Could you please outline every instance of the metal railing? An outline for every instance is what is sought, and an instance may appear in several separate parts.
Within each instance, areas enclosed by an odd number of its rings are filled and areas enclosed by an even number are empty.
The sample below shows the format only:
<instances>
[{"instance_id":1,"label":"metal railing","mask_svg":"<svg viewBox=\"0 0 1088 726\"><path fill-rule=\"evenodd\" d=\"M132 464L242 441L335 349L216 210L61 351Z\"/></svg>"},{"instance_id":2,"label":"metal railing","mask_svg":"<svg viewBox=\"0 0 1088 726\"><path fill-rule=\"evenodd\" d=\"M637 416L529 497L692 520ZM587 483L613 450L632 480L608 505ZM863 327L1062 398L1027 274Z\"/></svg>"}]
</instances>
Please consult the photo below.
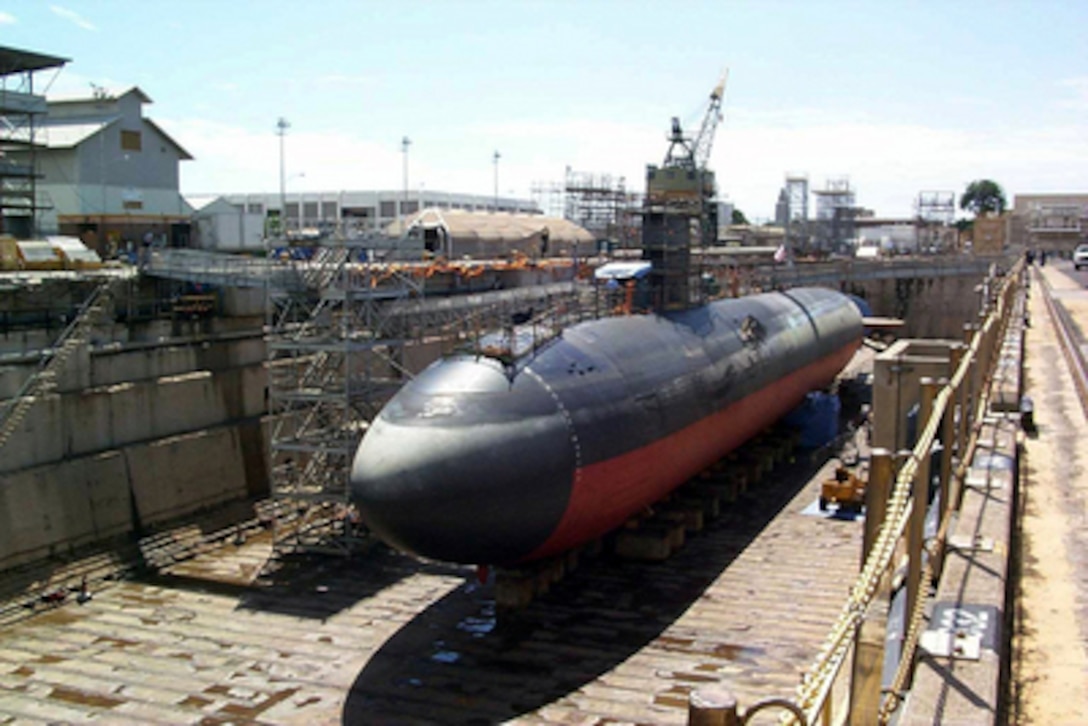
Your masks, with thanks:
<instances>
[{"instance_id":1,"label":"metal railing","mask_svg":"<svg viewBox=\"0 0 1088 726\"><path fill-rule=\"evenodd\" d=\"M869 524L871 535L864 553L862 571L822 649L804 677L795 700L805 710L807 723L832 723L843 718L838 712L849 713L853 723L886 723L897 706L911 678L926 600L922 583L932 581L934 568L940 568L948 528L958 503L988 403L988 391L1003 336L1021 284L1022 265L1017 265L989 304L983 324L973 334L967 352L953 352L954 375L947 383L923 379L921 420L926 421L915 446L892 479L894 465L889 452L874 452L871 468L877 481L869 500L879 504L883 476L893 482L882 517L879 506L870 509L875 521ZM875 679L853 679L848 690L851 698L835 704L831 695L839 677L852 678L842 667L857 644L859 628L877 597L887 598L898 564L894 553L905 544L908 621L900 660L890 689L881 697L879 667ZM938 476L941 495L938 531L923 554L925 506L931 478L931 452L939 433L945 442ZM951 471L953 445L959 450L958 467Z\"/></svg>"},{"instance_id":2,"label":"metal railing","mask_svg":"<svg viewBox=\"0 0 1088 726\"><path fill-rule=\"evenodd\" d=\"M123 283L123 280L110 280L99 285L81 305L78 313L57 338L52 347L43 351L38 367L26 380L13 398L9 400L0 413L0 450L6 445L41 396L55 389L57 379L65 369L66 363L75 350L88 343L91 332L105 310L106 298L111 297L115 286Z\"/></svg>"}]
</instances>

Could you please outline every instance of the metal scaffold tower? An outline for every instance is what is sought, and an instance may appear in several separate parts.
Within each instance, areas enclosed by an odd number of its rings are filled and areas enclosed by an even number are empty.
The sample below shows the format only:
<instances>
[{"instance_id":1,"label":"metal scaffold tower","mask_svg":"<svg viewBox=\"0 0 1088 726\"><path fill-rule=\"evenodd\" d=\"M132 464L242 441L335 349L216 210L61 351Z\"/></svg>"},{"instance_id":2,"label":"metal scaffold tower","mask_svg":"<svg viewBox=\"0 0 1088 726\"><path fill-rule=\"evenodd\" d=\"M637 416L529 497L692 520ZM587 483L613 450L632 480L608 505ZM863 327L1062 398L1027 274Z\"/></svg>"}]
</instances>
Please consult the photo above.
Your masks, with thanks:
<instances>
[{"instance_id":1,"label":"metal scaffold tower","mask_svg":"<svg viewBox=\"0 0 1088 726\"><path fill-rule=\"evenodd\" d=\"M855 221L859 210L856 204L856 193L847 177L828 178L825 188L811 191L816 197L815 234L818 246L825 251L842 251L855 236Z\"/></svg>"},{"instance_id":2,"label":"metal scaffold tower","mask_svg":"<svg viewBox=\"0 0 1088 726\"><path fill-rule=\"evenodd\" d=\"M0 46L0 121L0 189L0 234L11 234L20 238L29 238L38 233L39 213L51 208L51 204L38 193L37 182L40 175L37 166L37 152L43 141L40 129L41 119L47 114L47 103L44 95L36 95L34 89L34 72L62 68L67 59Z\"/></svg>"},{"instance_id":3,"label":"metal scaffold tower","mask_svg":"<svg viewBox=\"0 0 1088 726\"><path fill-rule=\"evenodd\" d=\"M599 239L606 239L622 247L629 247L638 241L638 196L627 191L625 177L614 178L610 175L575 171L567 167L564 186L565 218L577 223Z\"/></svg>"},{"instance_id":4,"label":"metal scaffold tower","mask_svg":"<svg viewBox=\"0 0 1088 726\"><path fill-rule=\"evenodd\" d=\"M702 287L702 270L692 267L692 251L706 247L717 238L717 206L714 202L716 187L714 173L707 166L717 126L721 119L721 108L727 76L723 77L711 92L699 133L693 137L686 135L677 116L672 119L668 150L661 166L647 165L647 189L642 210L642 258L652 264L650 275L652 306L659 311L686 309L706 296Z\"/></svg>"},{"instance_id":5,"label":"metal scaffold tower","mask_svg":"<svg viewBox=\"0 0 1088 726\"><path fill-rule=\"evenodd\" d=\"M349 555L365 536L350 502L350 472L353 455L370 421L408 375L402 363L403 341L387 333L389 303L421 293L420 286L407 278L366 262L367 240L339 240L316 248L311 259L283 261L283 269L267 277L267 328L269 411L271 415L270 460L271 493L276 503L275 546L278 552L306 550Z\"/></svg>"},{"instance_id":6,"label":"metal scaffold tower","mask_svg":"<svg viewBox=\"0 0 1088 726\"><path fill-rule=\"evenodd\" d=\"M785 179L784 194L786 206L783 224L785 231L787 249L796 250L803 250L807 245L807 224L809 216L808 200L809 196L809 182L806 174L788 173Z\"/></svg>"},{"instance_id":7,"label":"metal scaffold tower","mask_svg":"<svg viewBox=\"0 0 1088 726\"><path fill-rule=\"evenodd\" d=\"M916 248L923 251L938 251L946 245L944 239L947 230L954 220L956 207L955 202L956 194L952 191L921 191L915 202L916 216Z\"/></svg>"},{"instance_id":8,"label":"metal scaffold tower","mask_svg":"<svg viewBox=\"0 0 1088 726\"><path fill-rule=\"evenodd\" d=\"M565 214L565 205L563 185L557 182L543 182L539 181L533 183L530 190L531 199L536 206L545 216L560 218Z\"/></svg>"}]
</instances>

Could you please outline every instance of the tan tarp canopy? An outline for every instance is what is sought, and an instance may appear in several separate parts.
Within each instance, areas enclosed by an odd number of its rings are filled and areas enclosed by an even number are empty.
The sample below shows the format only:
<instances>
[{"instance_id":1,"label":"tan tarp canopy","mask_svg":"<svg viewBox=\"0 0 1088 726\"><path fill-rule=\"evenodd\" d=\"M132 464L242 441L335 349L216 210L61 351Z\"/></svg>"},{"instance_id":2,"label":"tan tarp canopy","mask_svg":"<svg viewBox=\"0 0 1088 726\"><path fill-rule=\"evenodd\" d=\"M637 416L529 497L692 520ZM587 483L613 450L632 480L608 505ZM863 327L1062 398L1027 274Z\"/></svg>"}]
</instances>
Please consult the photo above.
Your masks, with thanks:
<instances>
[{"instance_id":1,"label":"tan tarp canopy","mask_svg":"<svg viewBox=\"0 0 1088 726\"><path fill-rule=\"evenodd\" d=\"M441 238L436 251L443 252L448 244L455 257L463 254L491 256L517 251L544 256L568 255L576 248L588 254L594 242L593 236L579 225L564 219L539 215L465 211L428 208L408 218L406 224L410 234L419 234L427 240L440 232ZM386 228L387 234L400 237L402 222L394 222Z\"/></svg>"}]
</instances>

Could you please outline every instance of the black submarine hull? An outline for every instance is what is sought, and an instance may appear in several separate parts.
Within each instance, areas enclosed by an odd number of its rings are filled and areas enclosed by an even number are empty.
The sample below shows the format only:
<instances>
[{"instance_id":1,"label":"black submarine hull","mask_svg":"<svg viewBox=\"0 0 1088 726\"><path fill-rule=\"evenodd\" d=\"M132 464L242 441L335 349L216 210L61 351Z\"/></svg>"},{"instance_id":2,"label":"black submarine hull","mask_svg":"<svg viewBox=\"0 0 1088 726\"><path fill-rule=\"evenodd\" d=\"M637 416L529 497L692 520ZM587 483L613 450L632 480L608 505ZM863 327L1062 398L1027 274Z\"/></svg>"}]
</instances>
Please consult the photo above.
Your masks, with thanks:
<instances>
[{"instance_id":1,"label":"black submarine hull","mask_svg":"<svg viewBox=\"0 0 1088 726\"><path fill-rule=\"evenodd\" d=\"M578 324L511 367L489 357L461 356L436 362L398 392L371 425L356 454L351 476L353 498L365 523L391 545L427 558L475 564L514 564L550 556L601 536L737 447L795 407L809 391L828 385L854 354L863 337L862 316L849 297L827 289L799 288L717 302L677 313L609 318Z\"/></svg>"}]
</instances>

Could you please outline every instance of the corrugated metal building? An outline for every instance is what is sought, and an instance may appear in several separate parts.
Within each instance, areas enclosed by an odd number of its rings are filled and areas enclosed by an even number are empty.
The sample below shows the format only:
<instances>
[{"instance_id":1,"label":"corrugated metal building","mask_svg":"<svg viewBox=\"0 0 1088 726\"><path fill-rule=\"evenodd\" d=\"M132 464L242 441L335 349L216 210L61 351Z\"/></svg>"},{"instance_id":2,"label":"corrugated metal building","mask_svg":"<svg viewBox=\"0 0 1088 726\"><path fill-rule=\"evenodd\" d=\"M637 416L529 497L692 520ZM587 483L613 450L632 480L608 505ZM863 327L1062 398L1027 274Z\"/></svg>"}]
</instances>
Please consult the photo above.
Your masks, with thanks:
<instances>
[{"instance_id":1,"label":"corrugated metal building","mask_svg":"<svg viewBox=\"0 0 1088 726\"><path fill-rule=\"evenodd\" d=\"M40 216L41 231L79 236L91 247L107 257L127 242L138 243L148 234L179 247L187 243L189 217L192 211L179 194L179 162L193 157L154 122L142 115L142 107L152 101L138 86L116 94L98 88L92 96L48 101L48 111L36 130L37 165L41 178L36 187L52 207Z\"/></svg>"}]
</instances>

